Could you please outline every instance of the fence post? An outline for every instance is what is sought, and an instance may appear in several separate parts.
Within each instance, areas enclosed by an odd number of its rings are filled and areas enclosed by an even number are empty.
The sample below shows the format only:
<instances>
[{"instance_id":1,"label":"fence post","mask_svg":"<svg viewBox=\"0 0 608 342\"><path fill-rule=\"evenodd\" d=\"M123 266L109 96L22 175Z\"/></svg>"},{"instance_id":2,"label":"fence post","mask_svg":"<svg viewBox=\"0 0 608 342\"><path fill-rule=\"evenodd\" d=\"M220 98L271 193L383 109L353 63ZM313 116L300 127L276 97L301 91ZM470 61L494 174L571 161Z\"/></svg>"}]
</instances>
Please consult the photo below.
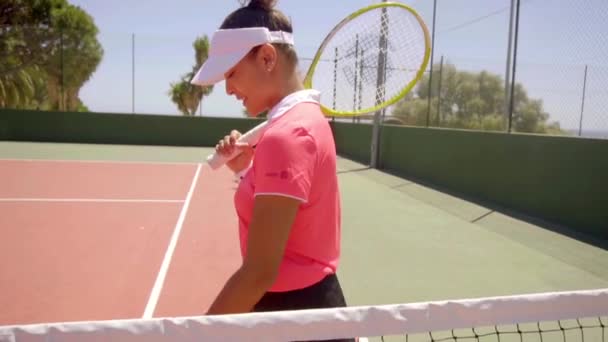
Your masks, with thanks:
<instances>
[{"instance_id":1,"label":"fence post","mask_svg":"<svg viewBox=\"0 0 608 342\"><path fill-rule=\"evenodd\" d=\"M63 27L61 27L60 30L60 71L61 75L60 80L60 88L59 105L58 107L59 111L65 111L65 102L64 95L65 97L64 71L65 73L64 67L65 63L64 58L64 34Z\"/></svg>"},{"instance_id":2,"label":"fence post","mask_svg":"<svg viewBox=\"0 0 608 342\"><path fill-rule=\"evenodd\" d=\"M582 126L583 118L584 108L586 93L586 87L587 79L588 65L585 65L584 74L583 84L583 88L581 106L581 112L579 126L579 134L578 132L579 138L582 134Z\"/></svg>"},{"instance_id":3,"label":"fence post","mask_svg":"<svg viewBox=\"0 0 608 342\"><path fill-rule=\"evenodd\" d=\"M333 81L334 79L333 86L333 107L331 108L336 108L337 85L337 78L338 58L338 47L335 47L334 70L333 68ZM334 120L334 116L332 116L332 121Z\"/></svg>"},{"instance_id":4,"label":"fence post","mask_svg":"<svg viewBox=\"0 0 608 342\"><path fill-rule=\"evenodd\" d=\"M433 74L434 52L435 35L436 23L436 10L437 0L434 0L433 11L432 35L431 45L432 45L431 49L430 66L429 82L428 101L427 116L427 120L426 127L429 127L430 121L431 102L432 96L432 78Z\"/></svg>"},{"instance_id":5,"label":"fence post","mask_svg":"<svg viewBox=\"0 0 608 342\"><path fill-rule=\"evenodd\" d=\"M514 106L514 91L516 74L517 58L518 37L519 25L520 0L516 0L516 5L515 28L514 48L513 59L513 67L511 84L510 101L510 105L508 125L508 131L510 134L512 127L512 122Z\"/></svg>"},{"instance_id":6,"label":"fence post","mask_svg":"<svg viewBox=\"0 0 608 342\"><path fill-rule=\"evenodd\" d=\"M355 112L358 108L356 107L357 103L357 88L358 75L359 43L359 37L357 33L356 37L355 48L355 57L354 78L354 92L353 105L353 109ZM352 118L352 122L355 123L356 119L354 115Z\"/></svg>"},{"instance_id":7,"label":"fence post","mask_svg":"<svg viewBox=\"0 0 608 342\"><path fill-rule=\"evenodd\" d=\"M134 109L135 105L135 35L136 34L132 33L132 112L134 115L135 111Z\"/></svg>"},{"instance_id":8,"label":"fence post","mask_svg":"<svg viewBox=\"0 0 608 342\"><path fill-rule=\"evenodd\" d=\"M381 18L381 32L379 40L379 51L377 71L377 79L375 99L375 104L377 105L385 101L386 63L386 56L388 45L387 39L389 20L386 8L383 8ZM382 113L383 110L374 112L373 121L370 166L373 168L379 168L378 161L380 152L380 129ZM385 3L387 0L383 0Z\"/></svg>"},{"instance_id":9,"label":"fence post","mask_svg":"<svg viewBox=\"0 0 608 342\"><path fill-rule=\"evenodd\" d=\"M437 118L437 126L439 127L441 126L440 113L441 95L442 77L442 73L444 61L444 57L442 54L440 61L439 78L438 89L438 93L437 95L438 99Z\"/></svg>"},{"instance_id":10,"label":"fence post","mask_svg":"<svg viewBox=\"0 0 608 342\"><path fill-rule=\"evenodd\" d=\"M505 93L504 110L503 127L506 126L507 120L509 120L509 115L510 109L509 105L510 97L510 88L509 83L511 64L512 47L513 23L513 19L515 7L515 0L511 0L510 13L509 25L508 44L506 60L505 83Z\"/></svg>"}]
</instances>

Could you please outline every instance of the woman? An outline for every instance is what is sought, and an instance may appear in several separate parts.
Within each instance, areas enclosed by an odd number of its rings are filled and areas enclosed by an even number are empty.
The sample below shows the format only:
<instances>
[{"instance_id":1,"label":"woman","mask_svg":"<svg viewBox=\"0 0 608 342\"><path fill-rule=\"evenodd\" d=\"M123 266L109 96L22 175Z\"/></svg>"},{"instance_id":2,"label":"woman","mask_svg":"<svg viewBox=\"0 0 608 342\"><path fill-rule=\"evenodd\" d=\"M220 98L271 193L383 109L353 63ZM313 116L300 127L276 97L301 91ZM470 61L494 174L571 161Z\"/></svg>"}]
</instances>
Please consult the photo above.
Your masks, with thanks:
<instances>
[{"instance_id":1,"label":"woman","mask_svg":"<svg viewBox=\"0 0 608 342\"><path fill-rule=\"evenodd\" d=\"M315 308L344 307L346 303L336 274L340 253L340 201L336 169L336 154L332 131L319 106L319 93L314 90L305 90L297 71L297 57L293 46L292 27L285 15L273 8L274 1L251 1L248 5L235 11L228 16L211 40L210 56L191 83L201 85L213 84L224 79L227 93L242 101L248 112L255 116L268 110L269 125L254 150L252 146L235 144L241 132L233 131L216 145L216 153L229 154L236 148L243 152L226 165L241 177L234 201L239 221L240 240L243 264L227 282L209 309L207 314L218 314Z\"/></svg>"}]
</instances>

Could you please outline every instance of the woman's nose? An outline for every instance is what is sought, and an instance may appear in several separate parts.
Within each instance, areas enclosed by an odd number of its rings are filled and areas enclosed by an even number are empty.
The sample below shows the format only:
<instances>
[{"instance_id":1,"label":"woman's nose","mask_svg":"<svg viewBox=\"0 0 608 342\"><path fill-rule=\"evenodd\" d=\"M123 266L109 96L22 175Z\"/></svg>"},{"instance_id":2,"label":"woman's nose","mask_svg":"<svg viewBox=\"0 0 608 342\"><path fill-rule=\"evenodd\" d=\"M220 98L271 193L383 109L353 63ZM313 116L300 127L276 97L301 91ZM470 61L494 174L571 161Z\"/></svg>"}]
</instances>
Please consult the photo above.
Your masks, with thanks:
<instances>
[{"instance_id":1,"label":"woman's nose","mask_svg":"<svg viewBox=\"0 0 608 342\"><path fill-rule=\"evenodd\" d=\"M234 91L230 81L226 80L225 83L225 90L228 95L233 95Z\"/></svg>"}]
</instances>

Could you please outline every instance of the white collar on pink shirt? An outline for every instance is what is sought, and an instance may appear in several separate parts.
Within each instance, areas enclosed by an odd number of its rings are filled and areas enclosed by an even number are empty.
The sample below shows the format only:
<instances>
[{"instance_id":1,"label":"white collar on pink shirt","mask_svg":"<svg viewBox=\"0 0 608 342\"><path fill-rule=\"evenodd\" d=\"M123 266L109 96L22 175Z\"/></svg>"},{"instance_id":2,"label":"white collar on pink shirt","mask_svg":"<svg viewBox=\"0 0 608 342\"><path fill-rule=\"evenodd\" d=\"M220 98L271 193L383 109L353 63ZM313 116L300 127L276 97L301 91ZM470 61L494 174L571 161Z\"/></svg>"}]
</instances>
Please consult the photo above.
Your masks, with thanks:
<instances>
[{"instance_id":1,"label":"white collar on pink shirt","mask_svg":"<svg viewBox=\"0 0 608 342\"><path fill-rule=\"evenodd\" d=\"M294 92L284 98L276 105L269 111L267 117L269 122L279 117L284 114L292 108L297 104L307 102L320 103L320 92L316 90L312 89L307 89ZM243 170L235 175L237 179L239 179L244 176L251 167L252 163L248 167Z\"/></svg>"},{"instance_id":2,"label":"white collar on pink shirt","mask_svg":"<svg viewBox=\"0 0 608 342\"><path fill-rule=\"evenodd\" d=\"M307 89L305 90L301 90L290 94L284 98L276 105L269 111L267 116L269 121L271 121L279 117L288 111L297 104L304 102L310 102L319 103L320 99L320 92L316 90L312 89Z\"/></svg>"}]
</instances>

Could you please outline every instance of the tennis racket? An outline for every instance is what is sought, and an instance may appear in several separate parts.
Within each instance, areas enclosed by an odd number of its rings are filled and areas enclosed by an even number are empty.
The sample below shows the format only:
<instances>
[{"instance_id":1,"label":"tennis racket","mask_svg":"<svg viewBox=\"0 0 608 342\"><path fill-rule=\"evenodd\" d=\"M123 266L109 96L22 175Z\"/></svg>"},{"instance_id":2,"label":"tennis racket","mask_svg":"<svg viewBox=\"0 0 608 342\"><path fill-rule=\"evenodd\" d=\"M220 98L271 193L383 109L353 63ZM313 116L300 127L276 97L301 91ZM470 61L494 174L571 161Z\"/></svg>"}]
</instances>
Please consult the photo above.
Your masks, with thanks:
<instances>
[{"instance_id":1,"label":"tennis racket","mask_svg":"<svg viewBox=\"0 0 608 342\"><path fill-rule=\"evenodd\" d=\"M325 38L318 49L304 79L305 88L318 90L321 94L320 106L325 116L344 117L360 116L381 110L397 102L405 97L422 77L429 61L430 53L430 38L427 26L415 10L408 6L397 2L383 2L362 8L349 15L337 24ZM241 136L238 141L253 145L257 143L268 122L264 121ZM212 169L217 169L240 153L236 151L227 156L214 153L208 156L207 161Z\"/></svg>"}]
</instances>

